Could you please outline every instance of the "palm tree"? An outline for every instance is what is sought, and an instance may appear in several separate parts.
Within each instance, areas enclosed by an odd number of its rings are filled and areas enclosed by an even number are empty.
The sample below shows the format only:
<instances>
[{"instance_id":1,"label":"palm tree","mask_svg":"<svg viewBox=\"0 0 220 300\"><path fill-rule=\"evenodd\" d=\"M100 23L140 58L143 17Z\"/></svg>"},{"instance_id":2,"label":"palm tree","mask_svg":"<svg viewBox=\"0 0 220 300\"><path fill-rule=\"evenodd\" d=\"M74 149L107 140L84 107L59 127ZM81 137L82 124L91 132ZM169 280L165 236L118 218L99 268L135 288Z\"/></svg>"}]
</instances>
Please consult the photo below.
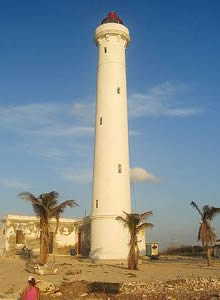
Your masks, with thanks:
<instances>
[{"instance_id":1,"label":"palm tree","mask_svg":"<svg viewBox=\"0 0 220 300\"><path fill-rule=\"evenodd\" d=\"M128 256L128 269L133 270L137 270L138 268L139 249L138 246L138 234L143 231L147 228L151 228L153 227L153 223L143 223L143 221L147 218L152 215L152 211L147 211L141 214L137 214L133 213L130 214L123 211L126 216L125 218L121 216L116 217L116 220L122 223L125 228L128 228L130 235L130 240L129 244L130 248Z\"/></svg>"},{"instance_id":2,"label":"palm tree","mask_svg":"<svg viewBox=\"0 0 220 300\"><path fill-rule=\"evenodd\" d=\"M209 267L211 263L211 247L214 246L216 239L216 235L214 229L211 225L210 223L219 212L220 214L220 208L212 207L207 205L203 206L202 210L200 210L196 203L192 200L191 204L199 213L201 217L201 221L198 233L198 239L202 244L206 252L207 256L207 262Z\"/></svg>"},{"instance_id":3,"label":"palm tree","mask_svg":"<svg viewBox=\"0 0 220 300\"><path fill-rule=\"evenodd\" d=\"M28 192L22 192L17 195L26 201L32 202L31 203L36 216L40 218L40 253L39 264L42 265L46 264L48 259L49 245L49 232L50 234L49 222L51 218L56 218L56 224L55 235L58 229L59 223L60 214L62 214L67 206L73 207L79 205L73 200L67 200L60 204L58 204L58 200L59 194L54 191L46 193L40 194L39 197L35 197L32 193Z\"/></svg>"}]
</instances>

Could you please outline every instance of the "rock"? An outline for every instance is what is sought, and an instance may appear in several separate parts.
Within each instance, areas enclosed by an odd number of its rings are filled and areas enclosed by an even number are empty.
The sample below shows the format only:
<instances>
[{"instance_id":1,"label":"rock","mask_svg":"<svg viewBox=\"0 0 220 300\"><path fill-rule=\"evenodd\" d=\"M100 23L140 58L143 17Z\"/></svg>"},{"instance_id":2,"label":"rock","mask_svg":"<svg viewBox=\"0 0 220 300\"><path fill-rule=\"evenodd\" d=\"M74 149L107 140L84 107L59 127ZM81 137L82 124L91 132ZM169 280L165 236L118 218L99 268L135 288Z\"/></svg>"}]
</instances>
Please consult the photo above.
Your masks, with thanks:
<instances>
[{"instance_id":1,"label":"rock","mask_svg":"<svg viewBox=\"0 0 220 300\"><path fill-rule=\"evenodd\" d=\"M62 296L62 294L59 290L59 292L55 292L52 296L54 297L58 297Z\"/></svg>"},{"instance_id":2,"label":"rock","mask_svg":"<svg viewBox=\"0 0 220 300\"><path fill-rule=\"evenodd\" d=\"M53 293L58 290L56 288L54 284L54 283L47 281L43 281L41 280L37 282L36 286L40 289L41 293L46 294L47 294Z\"/></svg>"},{"instance_id":3,"label":"rock","mask_svg":"<svg viewBox=\"0 0 220 300\"><path fill-rule=\"evenodd\" d=\"M88 293L84 293L80 295L80 297L84 297L88 295Z\"/></svg>"},{"instance_id":4,"label":"rock","mask_svg":"<svg viewBox=\"0 0 220 300\"><path fill-rule=\"evenodd\" d=\"M34 264L27 264L26 266L26 270L31 273L34 273L40 275L53 275L57 274L58 269L51 266L46 265L42 266L41 266L37 264L33 265Z\"/></svg>"}]
</instances>

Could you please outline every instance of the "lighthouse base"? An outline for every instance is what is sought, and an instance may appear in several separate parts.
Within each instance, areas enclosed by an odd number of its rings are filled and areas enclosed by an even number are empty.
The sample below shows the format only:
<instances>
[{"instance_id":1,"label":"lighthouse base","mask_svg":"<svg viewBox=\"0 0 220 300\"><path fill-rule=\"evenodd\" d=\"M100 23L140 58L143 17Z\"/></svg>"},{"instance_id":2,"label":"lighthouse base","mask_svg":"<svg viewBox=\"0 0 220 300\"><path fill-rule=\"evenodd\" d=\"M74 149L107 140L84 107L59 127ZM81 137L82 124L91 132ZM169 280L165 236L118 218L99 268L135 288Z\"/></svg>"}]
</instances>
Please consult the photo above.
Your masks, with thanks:
<instances>
[{"instance_id":1,"label":"lighthouse base","mask_svg":"<svg viewBox=\"0 0 220 300\"><path fill-rule=\"evenodd\" d=\"M91 216L91 249L89 257L94 261L99 260L121 260L123 261L127 259L129 251L129 233L127 229L115 219L117 215L113 215L109 216Z\"/></svg>"}]
</instances>

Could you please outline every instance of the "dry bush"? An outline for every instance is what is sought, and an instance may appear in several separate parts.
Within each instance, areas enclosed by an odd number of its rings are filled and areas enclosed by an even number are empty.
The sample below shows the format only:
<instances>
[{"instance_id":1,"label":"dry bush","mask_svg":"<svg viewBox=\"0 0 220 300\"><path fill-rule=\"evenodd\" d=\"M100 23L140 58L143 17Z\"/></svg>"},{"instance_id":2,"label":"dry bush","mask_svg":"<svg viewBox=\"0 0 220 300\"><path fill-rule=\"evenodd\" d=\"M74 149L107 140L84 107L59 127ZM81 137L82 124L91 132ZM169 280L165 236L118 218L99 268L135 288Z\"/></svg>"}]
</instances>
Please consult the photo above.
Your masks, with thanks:
<instances>
[{"instance_id":1,"label":"dry bush","mask_svg":"<svg viewBox=\"0 0 220 300\"><path fill-rule=\"evenodd\" d=\"M175 246L177 247L171 246L173 247L168 247L163 253L163 254L176 255L193 256L198 256L202 255L204 251L203 247L199 246L195 245L197 246L186 245L183 245L179 246Z\"/></svg>"}]
</instances>

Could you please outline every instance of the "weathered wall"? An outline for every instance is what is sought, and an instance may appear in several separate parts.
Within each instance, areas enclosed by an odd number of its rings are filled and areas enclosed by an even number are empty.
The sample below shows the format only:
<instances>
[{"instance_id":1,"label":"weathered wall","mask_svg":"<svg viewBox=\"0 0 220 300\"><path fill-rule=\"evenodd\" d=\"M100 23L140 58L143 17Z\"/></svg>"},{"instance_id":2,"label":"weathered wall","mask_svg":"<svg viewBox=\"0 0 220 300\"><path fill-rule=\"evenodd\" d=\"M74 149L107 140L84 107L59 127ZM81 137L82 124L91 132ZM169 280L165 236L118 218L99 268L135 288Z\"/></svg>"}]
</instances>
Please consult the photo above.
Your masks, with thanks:
<instances>
[{"instance_id":1,"label":"weathered wall","mask_svg":"<svg viewBox=\"0 0 220 300\"><path fill-rule=\"evenodd\" d=\"M7 254L13 254L24 246L31 248L35 252L39 252L40 240L39 221L36 217L18 216L13 216L11 215L4 218L3 226L2 231L4 230L5 234L0 235L0 254L4 252ZM77 244L78 228L77 221L72 219L60 219L60 222L57 234L54 235L53 244L53 254L70 254L70 249L74 247L77 251ZM16 233L18 230L22 231L23 240L22 244L16 243ZM56 225L55 220L53 220L50 225L50 231L55 233Z\"/></svg>"},{"instance_id":2,"label":"weathered wall","mask_svg":"<svg viewBox=\"0 0 220 300\"><path fill-rule=\"evenodd\" d=\"M66 255L70 254L70 249L72 248L76 248L77 238L77 234L76 236L77 229L76 225L72 224L68 224L62 223L64 224L60 224L58 231L55 238L54 247L54 254L66 254Z\"/></svg>"},{"instance_id":3,"label":"weathered wall","mask_svg":"<svg viewBox=\"0 0 220 300\"><path fill-rule=\"evenodd\" d=\"M8 219L10 218L6 219L4 224L5 234L5 238L6 242L5 249L7 254L12 254L23 245L35 250L39 250L39 225L37 221L32 219L28 220L17 218L19 219ZM23 232L24 238L22 245L16 243L16 232L17 230L21 230Z\"/></svg>"},{"instance_id":4,"label":"weathered wall","mask_svg":"<svg viewBox=\"0 0 220 300\"><path fill-rule=\"evenodd\" d=\"M0 228L0 256L4 255L5 251L6 240L5 237L3 228Z\"/></svg>"},{"instance_id":5,"label":"weathered wall","mask_svg":"<svg viewBox=\"0 0 220 300\"><path fill-rule=\"evenodd\" d=\"M141 256L145 256L146 254L146 241L145 230L141 232L140 232L138 236L138 242L139 240L138 244L140 255Z\"/></svg>"}]
</instances>

